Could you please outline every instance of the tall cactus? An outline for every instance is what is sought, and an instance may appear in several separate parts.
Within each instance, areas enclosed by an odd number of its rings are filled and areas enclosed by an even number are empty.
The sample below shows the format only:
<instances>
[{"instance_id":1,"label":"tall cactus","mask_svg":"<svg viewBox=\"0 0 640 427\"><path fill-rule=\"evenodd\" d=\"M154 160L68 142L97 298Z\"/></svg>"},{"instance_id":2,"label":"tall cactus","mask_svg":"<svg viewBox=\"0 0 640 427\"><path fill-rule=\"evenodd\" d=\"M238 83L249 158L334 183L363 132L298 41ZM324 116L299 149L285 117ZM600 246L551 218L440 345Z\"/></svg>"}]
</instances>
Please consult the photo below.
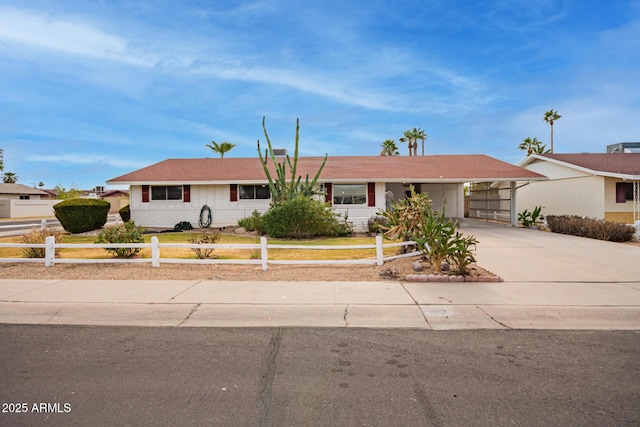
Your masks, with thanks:
<instances>
[{"instance_id":1,"label":"tall cactus","mask_svg":"<svg viewBox=\"0 0 640 427\"><path fill-rule=\"evenodd\" d=\"M270 139L266 128L265 117L263 117L262 125L264 133L268 146L268 152L263 156L261 150L260 141L257 142L257 151L268 181L273 205L279 204L292 199L299 194L310 197L316 194L320 194L316 190L316 185L320 175L326 163L328 155L326 155L321 165L314 178L310 182L308 173L306 176L305 183L301 183L302 177L297 175L298 152L299 140L299 118L297 119L296 124L295 146L293 160L287 154L283 162L278 162L274 153ZM275 180L272 176L267 166L267 154L272 160L275 166L276 174ZM287 166L290 173L290 178L288 181L286 176Z\"/></svg>"}]
</instances>

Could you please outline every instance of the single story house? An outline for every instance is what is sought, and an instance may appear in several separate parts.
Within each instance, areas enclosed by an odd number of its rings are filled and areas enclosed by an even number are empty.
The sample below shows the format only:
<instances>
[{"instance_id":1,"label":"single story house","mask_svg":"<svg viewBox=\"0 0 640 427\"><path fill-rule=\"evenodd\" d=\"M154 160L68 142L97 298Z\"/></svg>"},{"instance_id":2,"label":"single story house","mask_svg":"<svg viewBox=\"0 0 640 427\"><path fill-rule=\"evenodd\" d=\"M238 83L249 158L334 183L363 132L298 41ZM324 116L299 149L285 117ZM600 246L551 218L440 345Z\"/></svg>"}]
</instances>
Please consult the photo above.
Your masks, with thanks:
<instances>
[{"instance_id":1,"label":"single story house","mask_svg":"<svg viewBox=\"0 0 640 427\"><path fill-rule=\"evenodd\" d=\"M4 183L0 185L0 218L18 218L40 216L53 216L52 201L46 200L49 195L47 192L21 184L8 184Z\"/></svg>"},{"instance_id":2,"label":"single story house","mask_svg":"<svg viewBox=\"0 0 640 427\"><path fill-rule=\"evenodd\" d=\"M583 153L579 154L532 154L520 163L523 168L547 176L549 181L532 183L519 189L517 203L519 211L526 209L531 210L538 205L544 206L543 214L566 215L576 215L632 224L640 219L640 153Z\"/></svg>"},{"instance_id":3,"label":"single story house","mask_svg":"<svg viewBox=\"0 0 640 427\"><path fill-rule=\"evenodd\" d=\"M99 194L99 198L106 201L110 203L110 208L109 213L116 213L123 207L129 204L129 192L125 190L108 190Z\"/></svg>"},{"instance_id":4,"label":"single story house","mask_svg":"<svg viewBox=\"0 0 640 427\"><path fill-rule=\"evenodd\" d=\"M338 213L346 214L356 230L365 230L369 218L385 208L390 200L404 198L412 183L418 192L427 192L438 209L446 199L446 215L459 218L464 217L464 184L470 182L490 182L498 180L510 182L515 191L517 181L533 181L547 179L542 175L485 155L433 155L429 156L357 156L329 157L318 181L326 199ZM197 158L193 159L169 159L107 181L111 185L129 184L131 218L139 225L154 227L172 227L180 221L190 221L195 227L205 204L212 210L212 227L235 225L239 219L249 216L255 210L262 212L268 210L270 202L268 183L259 158ZM312 180L321 165L324 157L300 157L298 161L298 174L304 178L308 173ZM272 160L268 159L267 163L273 177L276 173ZM517 220L515 210L511 214L512 223Z\"/></svg>"}]
</instances>

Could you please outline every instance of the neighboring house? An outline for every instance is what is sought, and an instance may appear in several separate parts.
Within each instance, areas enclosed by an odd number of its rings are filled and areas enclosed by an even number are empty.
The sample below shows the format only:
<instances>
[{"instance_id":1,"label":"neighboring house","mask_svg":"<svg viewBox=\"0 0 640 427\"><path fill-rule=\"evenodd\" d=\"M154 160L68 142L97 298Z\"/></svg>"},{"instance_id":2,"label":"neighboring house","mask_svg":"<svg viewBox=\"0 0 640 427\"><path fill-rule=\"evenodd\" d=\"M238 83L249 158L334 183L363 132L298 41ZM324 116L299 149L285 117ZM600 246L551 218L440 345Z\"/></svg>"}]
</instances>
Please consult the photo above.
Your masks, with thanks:
<instances>
[{"instance_id":1,"label":"neighboring house","mask_svg":"<svg viewBox=\"0 0 640 427\"><path fill-rule=\"evenodd\" d=\"M15 218L45 216L53 216L52 202L48 200L44 200L49 196L47 192L21 184L0 184L0 218Z\"/></svg>"},{"instance_id":2,"label":"neighboring house","mask_svg":"<svg viewBox=\"0 0 640 427\"><path fill-rule=\"evenodd\" d=\"M640 153L584 153L582 154L536 154L529 156L521 162L520 166L548 177L549 181L532 183L519 189L517 201L518 211L526 209L531 210L538 205L544 206L543 214L566 215L577 215L632 224L640 219Z\"/></svg>"},{"instance_id":3,"label":"neighboring house","mask_svg":"<svg viewBox=\"0 0 640 427\"><path fill-rule=\"evenodd\" d=\"M109 213L116 213L123 207L129 204L129 192L125 190L109 190L99 194L99 198L106 201L110 203L111 207L110 208Z\"/></svg>"},{"instance_id":4,"label":"neighboring house","mask_svg":"<svg viewBox=\"0 0 640 427\"><path fill-rule=\"evenodd\" d=\"M337 213L347 213L356 230L366 229L368 219L386 207L389 200L403 198L413 183L417 191L429 193L437 210L446 199L446 214L451 217L464 217L464 183L502 181L512 182L515 189L515 181L542 180L544 176L484 155L440 155L436 156L373 156L329 157L318 182L327 200ZM255 210L265 212L270 205L268 183L262 166L257 158L201 158L197 159L169 159L110 180L106 184L129 184L131 217L137 224L152 227L172 227L179 222L188 221L197 226L202 207L206 204L212 211L212 227L219 227L237 224L237 220L248 216ZM304 178L308 173L311 180L322 163L323 157L304 157L298 159L298 174ZM273 162L270 158L267 162L274 177ZM515 209L512 213L512 222L516 217Z\"/></svg>"}]
</instances>

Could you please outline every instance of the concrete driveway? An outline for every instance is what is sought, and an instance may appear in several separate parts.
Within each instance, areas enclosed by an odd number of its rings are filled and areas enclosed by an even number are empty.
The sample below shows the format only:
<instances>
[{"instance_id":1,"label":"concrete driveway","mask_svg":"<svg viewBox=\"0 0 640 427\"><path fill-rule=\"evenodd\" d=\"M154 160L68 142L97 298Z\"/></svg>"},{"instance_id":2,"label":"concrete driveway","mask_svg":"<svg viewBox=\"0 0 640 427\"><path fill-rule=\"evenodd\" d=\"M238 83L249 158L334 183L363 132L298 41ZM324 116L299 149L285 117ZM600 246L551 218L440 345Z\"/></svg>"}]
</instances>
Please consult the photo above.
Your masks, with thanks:
<instances>
[{"instance_id":1,"label":"concrete driveway","mask_svg":"<svg viewBox=\"0 0 640 427\"><path fill-rule=\"evenodd\" d=\"M607 283L630 282L640 282L640 246L598 240L514 227L474 220L465 219L460 222L462 232L475 235L480 242L477 247L477 261L479 265L499 275L507 282L600 282Z\"/></svg>"}]
</instances>

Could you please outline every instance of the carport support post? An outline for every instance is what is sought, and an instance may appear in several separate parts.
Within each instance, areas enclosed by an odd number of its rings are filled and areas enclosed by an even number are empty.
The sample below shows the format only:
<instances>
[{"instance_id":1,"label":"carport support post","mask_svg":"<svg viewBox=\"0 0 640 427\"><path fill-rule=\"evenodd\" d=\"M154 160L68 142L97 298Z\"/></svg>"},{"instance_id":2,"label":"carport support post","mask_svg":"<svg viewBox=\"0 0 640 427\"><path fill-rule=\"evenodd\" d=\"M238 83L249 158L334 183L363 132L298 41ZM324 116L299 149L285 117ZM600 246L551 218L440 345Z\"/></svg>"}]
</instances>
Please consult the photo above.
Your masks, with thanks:
<instances>
[{"instance_id":1,"label":"carport support post","mask_svg":"<svg viewBox=\"0 0 640 427\"><path fill-rule=\"evenodd\" d=\"M515 181L511 181L510 184L511 201L510 206L510 222L513 227L517 227L518 223L517 214L517 208L516 197L517 189Z\"/></svg>"}]
</instances>

